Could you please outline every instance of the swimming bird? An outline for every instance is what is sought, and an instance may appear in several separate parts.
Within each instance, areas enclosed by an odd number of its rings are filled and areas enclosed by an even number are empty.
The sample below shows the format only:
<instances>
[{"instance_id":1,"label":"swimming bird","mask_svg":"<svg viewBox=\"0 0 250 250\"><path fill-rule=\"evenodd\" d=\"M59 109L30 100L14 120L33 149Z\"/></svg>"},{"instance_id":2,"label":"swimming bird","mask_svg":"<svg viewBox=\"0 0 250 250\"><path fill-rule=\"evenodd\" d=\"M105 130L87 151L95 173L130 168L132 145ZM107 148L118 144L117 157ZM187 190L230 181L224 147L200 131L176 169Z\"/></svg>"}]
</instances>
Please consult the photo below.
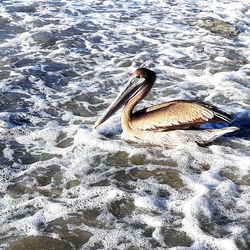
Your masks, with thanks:
<instances>
[{"instance_id":1,"label":"swimming bird","mask_svg":"<svg viewBox=\"0 0 250 250\"><path fill-rule=\"evenodd\" d=\"M134 112L135 107L150 91L156 79L156 73L150 69L144 68L138 68L133 73L130 80L126 85L124 91L120 93L114 101L108 108L104 114L95 122L95 129L109 118L117 111L124 106L121 119L123 132L123 136L128 139L137 141L140 140L156 144L160 144L175 145L189 143L206 144L225 134L238 130L238 127L228 127L217 129L200 129L199 126L208 123L215 123L220 122L225 123L229 123L233 120L230 115L207 103L193 100L177 100L171 101L145 108L141 110ZM140 83L136 84L134 82L136 78L140 78Z\"/></svg>"}]
</instances>

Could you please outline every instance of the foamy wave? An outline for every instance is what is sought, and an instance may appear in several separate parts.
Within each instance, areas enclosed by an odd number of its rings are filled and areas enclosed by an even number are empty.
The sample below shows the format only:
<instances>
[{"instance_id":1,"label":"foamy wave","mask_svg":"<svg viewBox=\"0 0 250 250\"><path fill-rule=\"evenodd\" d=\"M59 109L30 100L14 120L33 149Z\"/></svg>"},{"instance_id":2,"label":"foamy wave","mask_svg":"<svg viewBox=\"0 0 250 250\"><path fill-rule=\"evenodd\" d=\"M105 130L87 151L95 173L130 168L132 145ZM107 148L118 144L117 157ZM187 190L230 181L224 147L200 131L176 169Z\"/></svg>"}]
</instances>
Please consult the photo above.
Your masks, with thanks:
<instances>
[{"instance_id":1,"label":"foamy wave","mask_svg":"<svg viewBox=\"0 0 250 250\"><path fill-rule=\"evenodd\" d=\"M78 249L249 249L249 243L249 145L249 84L250 60L249 37L250 32L249 5L248 1L191 1L187 0L169 1L154 0L146 1L76 1L18 0L2 2L0 8L0 51L1 55L0 68L0 152L1 166L0 197L1 247L13 249L32 248L36 245L41 248ZM227 112L234 113L233 125L242 128L239 132L220 139L206 147L183 145L172 148L121 140L120 113L95 130L93 123L112 101L127 80L130 73L137 67L148 67L157 72L157 80L151 92L138 108L175 99L198 99L212 103Z\"/></svg>"}]
</instances>

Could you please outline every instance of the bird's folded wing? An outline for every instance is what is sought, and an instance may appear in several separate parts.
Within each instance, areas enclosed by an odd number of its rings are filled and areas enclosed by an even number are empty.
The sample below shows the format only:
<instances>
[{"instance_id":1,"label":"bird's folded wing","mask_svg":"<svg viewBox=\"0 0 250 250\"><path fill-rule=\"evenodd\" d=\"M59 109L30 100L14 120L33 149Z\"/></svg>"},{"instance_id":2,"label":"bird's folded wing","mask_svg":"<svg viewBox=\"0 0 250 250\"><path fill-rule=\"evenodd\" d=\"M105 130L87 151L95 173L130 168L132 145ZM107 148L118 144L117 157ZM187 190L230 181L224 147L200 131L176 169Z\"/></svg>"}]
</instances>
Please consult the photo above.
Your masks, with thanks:
<instances>
[{"instance_id":1,"label":"bird's folded wing","mask_svg":"<svg viewBox=\"0 0 250 250\"><path fill-rule=\"evenodd\" d=\"M208 105L193 101L173 101L151 107L134 113L131 118L130 125L133 129L145 130L162 131L170 129L180 129L185 128L199 124L205 123L211 121L215 118L215 111Z\"/></svg>"}]
</instances>

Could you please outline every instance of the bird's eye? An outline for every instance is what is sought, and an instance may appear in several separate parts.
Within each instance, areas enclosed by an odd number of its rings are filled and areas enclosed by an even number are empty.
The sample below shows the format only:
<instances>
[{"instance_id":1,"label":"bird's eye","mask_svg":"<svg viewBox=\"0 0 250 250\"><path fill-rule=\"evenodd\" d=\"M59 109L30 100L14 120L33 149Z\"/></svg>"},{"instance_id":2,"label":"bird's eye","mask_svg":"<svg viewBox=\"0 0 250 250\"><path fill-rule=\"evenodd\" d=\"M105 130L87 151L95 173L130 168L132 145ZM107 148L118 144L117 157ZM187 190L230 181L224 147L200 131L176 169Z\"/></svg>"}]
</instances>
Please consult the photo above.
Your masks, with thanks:
<instances>
[{"instance_id":1,"label":"bird's eye","mask_svg":"<svg viewBox=\"0 0 250 250\"><path fill-rule=\"evenodd\" d=\"M140 78L140 75L137 75L136 78Z\"/></svg>"}]
</instances>

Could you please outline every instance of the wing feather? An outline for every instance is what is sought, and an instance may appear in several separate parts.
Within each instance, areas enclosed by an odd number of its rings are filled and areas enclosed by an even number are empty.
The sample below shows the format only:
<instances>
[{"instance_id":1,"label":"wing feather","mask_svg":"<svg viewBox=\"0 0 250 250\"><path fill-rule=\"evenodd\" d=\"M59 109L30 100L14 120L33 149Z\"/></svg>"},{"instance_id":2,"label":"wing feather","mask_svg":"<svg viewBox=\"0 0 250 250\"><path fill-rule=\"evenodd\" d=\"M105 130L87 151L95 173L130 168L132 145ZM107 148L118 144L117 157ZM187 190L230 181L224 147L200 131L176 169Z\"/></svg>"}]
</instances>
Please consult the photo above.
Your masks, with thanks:
<instances>
[{"instance_id":1,"label":"wing feather","mask_svg":"<svg viewBox=\"0 0 250 250\"><path fill-rule=\"evenodd\" d=\"M204 123L217 121L224 122L230 122L231 117L227 114L208 104L202 102L182 100L173 101L162 104L157 105L138 111L133 114L131 118L130 125L133 129L145 130L162 131L173 129L184 129L192 126L199 125Z\"/></svg>"}]
</instances>

